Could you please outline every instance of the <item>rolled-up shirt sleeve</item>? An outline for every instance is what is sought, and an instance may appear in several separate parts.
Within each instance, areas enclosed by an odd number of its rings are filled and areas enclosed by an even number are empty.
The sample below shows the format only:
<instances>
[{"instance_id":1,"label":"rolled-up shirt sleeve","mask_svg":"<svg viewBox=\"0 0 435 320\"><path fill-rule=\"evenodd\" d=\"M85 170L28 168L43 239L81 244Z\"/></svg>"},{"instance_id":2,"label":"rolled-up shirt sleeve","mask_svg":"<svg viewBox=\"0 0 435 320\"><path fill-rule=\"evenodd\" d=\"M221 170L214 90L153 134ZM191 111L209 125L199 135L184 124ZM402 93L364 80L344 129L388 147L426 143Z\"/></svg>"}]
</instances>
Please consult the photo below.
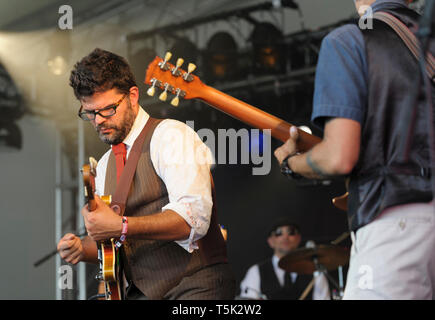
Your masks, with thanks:
<instances>
[{"instance_id":1,"label":"rolled-up shirt sleeve","mask_svg":"<svg viewBox=\"0 0 435 320\"><path fill-rule=\"evenodd\" d=\"M337 117L351 119L363 123L367 96L367 66L364 40L361 32L356 25L346 25L335 30L329 34L323 39L320 51L316 72L313 106L313 111L311 119L314 124L323 129L325 119L333 117Z\"/></svg>"},{"instance_id":2,"label":"rolled-up shirt sleeve","mask_svg":"<svg viewBox=\"0 0 435 320\"><path fill-rule=\"evenodd\" d=\"M213 160L210 150L202 141L193 129L181 122L174 120L163 120L155 130L150 145L151 159L157 174L164 182L168 193L169 203L163 207L161 211L171 210L180 215L191 227L189 239L175 241L189 253L198 248L197 241L207 234L210 223L213 203L211 192L210 166Z\"/></svg>"}]
</instances>

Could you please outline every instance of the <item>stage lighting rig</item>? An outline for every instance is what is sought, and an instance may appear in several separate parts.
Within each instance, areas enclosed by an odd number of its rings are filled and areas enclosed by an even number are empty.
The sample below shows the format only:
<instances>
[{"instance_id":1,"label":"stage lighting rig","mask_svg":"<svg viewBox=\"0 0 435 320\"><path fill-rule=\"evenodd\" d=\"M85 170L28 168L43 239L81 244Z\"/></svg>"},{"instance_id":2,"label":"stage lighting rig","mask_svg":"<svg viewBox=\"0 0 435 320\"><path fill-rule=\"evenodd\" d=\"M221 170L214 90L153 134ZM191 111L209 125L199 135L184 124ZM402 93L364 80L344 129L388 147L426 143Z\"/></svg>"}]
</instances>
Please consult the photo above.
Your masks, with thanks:
<instances>
[{"instance_id":1,"label":"stage lighting rig","mask_svg":"<svg viewBox=\"0 0 435 320\"><path fill-rule=\"evenodd\" d=\"M200 56L200 52L199 50L193 42L186 38L178 38L169 51L173 54L174 57L183 57L184 61L194 62L198 60Z\"/></svg>"},{"instance_id":2,"label":"stage lighting rig","mask_svg":"<svg viewBox=\"0 0 435 320\"><path fill-rule=\"evenodd\" d=\"M262 75L271 74L285 73L286 69L285 45L283 39L283 34L278 28L271 23L265 22L260 23L256 23L253 31L250 37L250 40L252 44L253 52L253 73Z\"/></svg>"},{"instance_id":3,"label":"stage lighting rig","mask_svg":"<svg viewBox=\"0 0 435 320\"><path fill-rule=\"evenodd\" d=\"M5 151L20 150L22 147L22 136L21 131L17 124L12 122L8 123L4 122L0 122L0 152Z\"/></svg>"},{"instance_id":4,"label":"stage lighting rig","mask_svg":"<svg viewBox=\"0 0 435 320\"><path fill-rule=\"evenodd\" d=\"M70 53L72 51L71 42L71 32L68 30L56 30L53 34L49 40L49 51L50 49L49 58L47 61L47 65L50 72L54 75L58 76L66 74L69 67Z\"/></svg>"},{"instance_id":5,"label":"stage lighting rig","mask_svg":"<svg viewBox=\"0 0 435 320\"><path fill-rule=\"evenodd\" d=\"M207 47L203 54L204 58L204 78L207 82L212 83L218 81L235 80L238 76L238 48L235 40L228 32L218 32L211 37L207 44Z\"/></svg>"},{"instance_id":6,"label":"stage lighting rig","mask_svg":"<svg viewBox=\"0 0 435 320\"><path fill-rule=\"evenodd\" d=\"M13 80L4 66L0 62L0 122L4 121L14 120L20 118L24 112L24 108L22 102L21 96L16 85Z\"/></svg>"},{"instance_id":7,"label":"stage lighting rig","mask_svg":"<svg viewBox=\"0 0 435 320\"><path fill-rule=\"evenodd\" d=\"M155 58L157 54L156 54L155 50L149 47L144 47L133 53L129 53L128 58L129 63L136 80L136 82L140 90L140 92L144 92L148 87L144 84L146 69L149 63Z\"/></svg>"},{"instance_id":8,"label":"stage lighting rig","mask_svg":"<svg viewBox=\"0 0 435 320\"><path fill-rule=\"evenodd\" d=\"M13 122L20 118L24 113L24 105L19 91L11 77L4 66L0 62L0 150L12 148L13 149L21 149L21 132L18 126Z\"/></svg>"}]
</instances>

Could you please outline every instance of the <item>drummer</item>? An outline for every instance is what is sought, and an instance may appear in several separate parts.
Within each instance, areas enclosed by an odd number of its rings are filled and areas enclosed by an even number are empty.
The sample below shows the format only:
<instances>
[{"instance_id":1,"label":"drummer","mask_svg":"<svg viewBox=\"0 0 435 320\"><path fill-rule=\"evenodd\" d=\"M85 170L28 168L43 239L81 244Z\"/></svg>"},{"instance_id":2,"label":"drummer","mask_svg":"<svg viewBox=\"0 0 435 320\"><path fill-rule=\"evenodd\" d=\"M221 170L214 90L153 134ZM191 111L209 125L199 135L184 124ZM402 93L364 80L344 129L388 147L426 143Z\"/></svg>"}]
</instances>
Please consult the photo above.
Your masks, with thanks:
<instances>
[{"instance_id":1,"label":"drummer","mask_svg":"<svg viewBox=\"0 0 435 320\"><path fill-rule=\"evenodd\" d=\"M279 267L278 263L280 259L288 254L299 246L301 241L301 234L300 229L296 224L289 220L284 218L276 221L271 227L268 234L267 242L273 251L273 256L250 267L240 285L240 297L250 299L289 300L296 300L300 298L313 279L313 275L299 275L295 273L289 273ZM324 275L315 273L315 277L313 289L307 295L305 300L330 300L330 292L328 282Z\"/></svg>"}]
</instances>

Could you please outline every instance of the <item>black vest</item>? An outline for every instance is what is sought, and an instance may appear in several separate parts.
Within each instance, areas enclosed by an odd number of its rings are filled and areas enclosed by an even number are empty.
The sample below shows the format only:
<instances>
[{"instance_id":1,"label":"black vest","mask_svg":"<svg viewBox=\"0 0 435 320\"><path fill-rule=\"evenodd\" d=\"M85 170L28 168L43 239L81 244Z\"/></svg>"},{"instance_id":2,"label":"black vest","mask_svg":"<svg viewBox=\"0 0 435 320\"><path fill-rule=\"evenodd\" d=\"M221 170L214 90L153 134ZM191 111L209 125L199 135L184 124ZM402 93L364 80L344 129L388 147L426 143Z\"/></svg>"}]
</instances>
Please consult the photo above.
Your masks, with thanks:
<instances>
[{"instance_id":1,"label":"black vest","mask_svg":"<svg viewBox=\"0 0 435 320\"><path fill-rule=\"evenodd\" d=\"M260 279L261 288L261 292L266 295L268 300L298 300L313 278L313 275L297 275L295 282L290 284L283 287L280 284L275 272L273 268L272 260L268 259L263 262L259 263ZM312 289L305 299L306 300L312 300Z\"/></svg>"},{"instance_id":2,"label":"black vest","mask_svg":"<svg viewBox=\"0 0 435 320\"><path fill-rule=\"evenodd\" d=\"M403 42L389 26L382 22L374 20L373 29L363 30L368 64L368 103L362 127L361 145L360 156L357 164L350 176L349 189L349 203L348 212L350 229L354 231L374 220L384 209L396 205L418 202L429 202L432 198L431 185L428 170L430 157L428 143L427 108L425 102L420 102L417 107L415 123L412 133L412 140L407 161L402 161L401 144L407 135L399 125L399 121L402 110L415 107L412 93L418 82L420 75L417 61ZM383 10L394 15L411 28L415 28L419 18L418 13L406 8L390 10Z\"/></svg>"}]
</instances>

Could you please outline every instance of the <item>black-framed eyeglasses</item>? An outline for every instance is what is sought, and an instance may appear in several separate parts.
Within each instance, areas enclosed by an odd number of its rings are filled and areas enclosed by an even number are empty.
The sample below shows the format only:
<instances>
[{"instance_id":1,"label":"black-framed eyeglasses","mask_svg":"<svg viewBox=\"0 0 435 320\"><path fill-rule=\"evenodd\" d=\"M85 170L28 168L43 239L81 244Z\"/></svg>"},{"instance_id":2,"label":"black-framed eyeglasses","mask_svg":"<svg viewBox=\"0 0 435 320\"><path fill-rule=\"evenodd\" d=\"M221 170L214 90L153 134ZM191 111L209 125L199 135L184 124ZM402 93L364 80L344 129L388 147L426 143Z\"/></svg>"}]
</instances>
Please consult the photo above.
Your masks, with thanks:
<instances>
[{"instance_id":1,"label":"black-framed eyeglasses","mask_svg":"<svg viewBox=\"0 0 435 320\"><path fill-rule=\"evenodd\" d=\"M95 120L97 114L101 116L101 117L108 118L116 114L116 110L117 108L122 102L127 95L126 93L119 101L112 105L110 105L101 109L97 110L87 111L81 111L83 110L83 106L81 106L78 112L78 116L83 120L86 121L90 121Z\"/></svg>"},{"instance_id":2,"label":"black-framed eyeglasses","mask_svg":"<svg viewBox=\"0 0 435 320\"><path fill-rule=\"evenodd\" d=\"M287 226L287 228L283 227L280 227L278 228L274 231L271 233L276 237L278 237L284 234L285 233L286 235L290 235L290 236L299 234L299 230L296 227L292 226Z\"/></svg>"}]
</instances>

